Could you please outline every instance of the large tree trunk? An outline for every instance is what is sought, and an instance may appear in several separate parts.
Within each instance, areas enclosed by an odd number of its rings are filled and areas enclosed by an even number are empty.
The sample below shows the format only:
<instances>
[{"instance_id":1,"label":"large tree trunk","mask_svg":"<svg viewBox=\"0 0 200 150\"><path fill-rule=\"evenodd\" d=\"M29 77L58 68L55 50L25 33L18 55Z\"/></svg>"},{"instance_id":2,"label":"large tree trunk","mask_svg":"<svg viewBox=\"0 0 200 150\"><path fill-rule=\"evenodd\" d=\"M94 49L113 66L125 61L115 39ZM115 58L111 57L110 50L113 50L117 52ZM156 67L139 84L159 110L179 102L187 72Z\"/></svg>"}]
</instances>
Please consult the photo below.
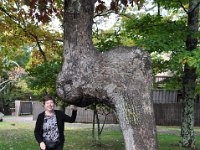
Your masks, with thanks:
<instances>
[{"instance_id":1,"label":"large tree trunk","mask_svg":"<svg viewBox=\"0 0 200 150\"><path fill-rule=\"evenodd\" d=\"M184 67L183 87L183 107L182 116L181 135L181 145L184 147L194 147L194 138L194 111L195 91L195 86L196 78L195 69L191 67L190 67L186 64ZM198 16L199 12L199 0L190 0L189 4L188 17L188 23L189 33L187 37L186 44L186 46L187 50L191 52L193 50L197 48L197 43L198 41L196 37L194 37L195 33L197 33L199 26Z\"/></svg>"},{"instance_id":2,"label":"large tree trunk","mask_svg":"<svg viewBox=\"0 0 200 150\"><path fill-rule=\"evenodd\" d=\"M124 136L125 146L127 150L157 150L156 137L156 133L153 109L151 98L152 75L151 68L151 62L147 53L140 49L135 47L119 47L104 53L98 53L95 49L92 42L92 30L94 6L95 0L65 0L64 31L64 39L63 62L62 69L57 78L57 94L65 101L83 107L93 103L94 102L102 102L114 107L117 113L122 131Z\"/></svg>"}]
</instances>

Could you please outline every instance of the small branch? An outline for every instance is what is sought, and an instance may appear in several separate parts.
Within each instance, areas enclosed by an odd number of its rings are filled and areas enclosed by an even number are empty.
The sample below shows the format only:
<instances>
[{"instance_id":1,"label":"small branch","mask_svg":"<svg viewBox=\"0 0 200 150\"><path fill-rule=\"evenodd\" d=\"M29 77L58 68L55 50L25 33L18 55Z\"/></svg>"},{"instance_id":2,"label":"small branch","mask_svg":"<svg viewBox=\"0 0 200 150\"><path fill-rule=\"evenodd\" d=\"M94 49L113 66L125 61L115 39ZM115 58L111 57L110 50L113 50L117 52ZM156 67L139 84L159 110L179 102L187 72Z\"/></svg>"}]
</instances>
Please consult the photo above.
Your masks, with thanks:
<instances>
[{"instance_id":1,"label":"small branch","mask_svg":"<svg viewBox=\"0 0 200 150\"><path fill-rule=\"evenodd\" d=\"M14 64L18 67L20 67L18 63L14 61L10 60L10 62Z\"/></svg>"},{"instance_id":2,"label":"small branch","mask_svg":"<svg viewBox=\"0 0 200 150\"><path fill-rule=\"evenodd\" d=\"M123 16L130 19L132 18L132 15L127 14L123 13L120 13L120 16Z\"/></svg>"},{"instance_id":3,"label":"small branch","mask_svg":"<svg viewBox=\"0 0 200 150\"><path fill-rule=\"evenodd\" d=\"M7 82L11 81L9 80L5 80L7 81L2 81L4 82L0 83L0 87L1 86Z\"/></svg>"},{"instance_id":4,"label":"small branch","mask_svg":"<svg viewBox=\"0 0 200 150\"><path fill-rule=\"evenodd\" d=\"M158 14L156 15L161 16L160 10L161 6L160 7L160 2L157 2L158 12Z\"/></svg>"},{"instance_id":5,"label":"small branch","mask_svg":"<svg viewBox=\"0 0 200 150\"><path fill-rule=\"evenodd\" d=\"M105 115L104 121L100 131L100 135L101 134L104 128L107 117L109 114L109 113Z\"/></svg>"},{"instance_id":6,"label":"small branch","mask_svg":"<svg viewBox=\"0 0 200 150\"><path fill-rule=\"evenodd\" d=\"M150 8L146 8L145 4L144 6L143 6L145 11L149 11L153 10L156 6L155 5Z\"/></svg>"},{"instance_id":7,"label":"small branch","mask_svg":"<svg viewBox=\"0 0 200 150\"><path fill-rule=\"evenodd\" d=\"M0 84L1 87L4 84L6 84L0 90L1 93L8 86L9 83L14 82L16 81L16 79L15 80L6 80L6 82L4 81L3 83ZM6 83L7 82L7 83Z\"/></svg>"},{"instance_id":8,"label":"small branch","mask_svg":"<svg viewBox=\"0 0 200 150\"><path fill-rule=\"evenodd\" d=\"M37 36L32 33L31 32L26 30L26 29L22 27L20 23L16 23L19 22L15 17L10 14L2 7L0 7L0 10L6 14L6 15L10 17L10 19L14 21L14 23L18 25L18 27L24 31L24 32L29 34L35 39L40 52L41 52L42 55L44 59L44 61L47 61L46 55L45 54L41 47L40 43Z\"/></svg>"},{"instance_id":9,"label":"small branch","mask_svg":"<svg viewBox=\"0 0 200 150\"><path fill-rule=\"evenodd\" d=\"M97 108L95 112L97 122L98 134L98 144L102 143L101 142L101 141L100 138L101 140L100 135L101 135L100 130L100 121L98 115Z\"/></svg>"},{"instance_id":10,"label":"small branch","mask_svg":"<svg viewBox=\"0 0 200 150\"><path fill-rule=\"evenodd\" d=\"M56 39L54 40L49 40L48 41L53 42L55 41L58 42L62 42L63 44L63 39ZM39 40L38 39L39 42L46 41L47 41L48 40Z\"/></svg>"},{"instance_id":11,"label":"small branch","mask_svg":"<svg viewBox=\"0 0 200 150\"><path fill-rule=\"evenodd\" d=\"M14 20L14 21L17 25L16 21L17 23L17 19L7 12L6 9L5 9L2 7L0 7L0 10L7 15L10 19Z\"/></svg>"},{"instance_id":12,"label":"small branch","mask_svg":"<svg viewBox=\"0 0 200 150\"><path fill-rule=\"evenodd\" d=\"M184 4L180 1L182 0L178 0L178 1L180 4L180 5L187 14L192 13L194 10L195 12L195 9L199 7L200 3L199 1L197 4L193 9L188 11L183 5Z\"/></svg>"},{"instance_id":13,"label":"small branch","mask_svg":"<svg viewBox=\"0 0 200 150\"><path fill-rule=\"evenodd\" d=\"M63 39L55 39L55 41L62 42L63 44Z\"/></svg>"},{"instance_id":14,"label":"small branch","mask_svg":"<svg viewBox=\"0 0 200 150\"><path fill-rule=\"evenodd\" d=\"M199 7L200 3L199 1L197 4L192 10L188 11L188 13L193 13L191 12L195 11L195 9Z\"/></svg>"},{"instance_id":15,"label":"small branch","mask_svg":"<svg viewBox=\"0 0 200 150\"><path fill-rule=\"evenodd\" d=\"M94 19L96 17L104 16L109 14L113 12L113 11L109 9L110 10L108 10L105 12L99 13L101 14L94 15Z\"/></svg>"},{"instance_id":16,"label":"small branch","mask_svg":"<svg viewBox=\"0 0 200 150\"><path fill-rule=\"evenodd\" d=\"M187 9L186 9L181 1L182 0L179 0L177 1L181 4L180 5L186 13L188 13Z\"/></svg>"},{"instance_id":17,"label":"small branch","mask_svg":"<svg viewBox=\"0 0 200 150\"><path fill-rule=\"evenodd\" d=\"M93 125L92 132L93 142L95 142L95 110L93 110ZM96 105L95 108L96 110Z\"/></svg>"},{"instance_id":18,"label":"small branch","mask_svg":"<svg viewBox=\"0 0 200 150\"><path fill-rule=\"evenodd\" d=\"M10 17L11 19L12 16L2 7L0 7L0 10Z\"/></svg>"},{"instance_id":19,"label":"small branch","mask_svg":"<svg viewBox=\"0 0 200 150\"><path fill-rule=\"evenodd\" d=\"M37 36L34 36L35 39L40 52L41 52L41 53L43 57L45 62L47 62L46 54L45 53L42 49L39 41Z\"/></svg>"},{"instance_id":20,"label":"small branch","mask_svg":"<svg viewBox=\"0 0 200 150\"><path fill-rule=\"evenodd\" d=\"M1 92L5 89L8 84L5 84L4 87L1 88L0 91Z\"/></svg>"}]
</instances>

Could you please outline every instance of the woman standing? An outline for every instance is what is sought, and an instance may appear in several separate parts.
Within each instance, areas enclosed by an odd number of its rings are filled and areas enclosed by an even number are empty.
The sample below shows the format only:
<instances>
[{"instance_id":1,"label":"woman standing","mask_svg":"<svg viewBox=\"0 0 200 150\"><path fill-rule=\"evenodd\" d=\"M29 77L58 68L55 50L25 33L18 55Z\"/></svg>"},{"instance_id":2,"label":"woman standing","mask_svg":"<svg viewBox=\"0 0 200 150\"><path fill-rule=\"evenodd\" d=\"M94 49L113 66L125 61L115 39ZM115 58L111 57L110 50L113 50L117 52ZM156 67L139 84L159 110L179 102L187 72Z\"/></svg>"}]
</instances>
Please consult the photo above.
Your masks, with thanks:
<instances>
[{"instance_id":1,"label":"woman standing","mask_svg":"<svg viewBox=\"0 0 200 150\"><path fill-rule=\"evenodd\" d=\"M71 117L67 115L63 112L58 110L54 110L55 103L51 96L45 96L43 104L44 104L45 111L39 114L37 119L34 132L35 136L36 139L40 146L40 149L43 150L63 150L64 144L64 122L68 122L72 123L74 122L76 118L77 110L75 106L73 106L72 110L72 115Z\"/></svg>"}]
</instances>

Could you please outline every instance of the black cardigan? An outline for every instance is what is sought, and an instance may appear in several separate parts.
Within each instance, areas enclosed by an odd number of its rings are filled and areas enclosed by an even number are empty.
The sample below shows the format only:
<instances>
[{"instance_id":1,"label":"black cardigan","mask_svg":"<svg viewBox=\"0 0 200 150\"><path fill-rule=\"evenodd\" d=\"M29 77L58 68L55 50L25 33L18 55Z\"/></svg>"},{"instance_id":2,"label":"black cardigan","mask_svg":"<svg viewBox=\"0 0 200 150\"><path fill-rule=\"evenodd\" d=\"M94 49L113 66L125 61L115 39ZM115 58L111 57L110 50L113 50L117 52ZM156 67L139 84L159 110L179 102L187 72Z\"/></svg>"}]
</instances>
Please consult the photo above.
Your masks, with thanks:
<instances>
[{"instance_id":1,"label":"black cardigan","mask_svg":"<svg viewBox=\"0 0 200 150\"><path fill-rule=\"evenodd\" d=\"M58 110L54 110L55 112L56 117L57 121L58 128L59 132L59 137L60 143L64 143L64 122L68 122L73 123L75 121L76 117L77 111L73 110L72 112L72 116L71 117L67 115L63 112ZM43 112L39 114L37 119L34 131L34 134L36 139L39 144L42 142L43 142L43 124L44 120L45 112Z\"/></svg>"}]
</instances>

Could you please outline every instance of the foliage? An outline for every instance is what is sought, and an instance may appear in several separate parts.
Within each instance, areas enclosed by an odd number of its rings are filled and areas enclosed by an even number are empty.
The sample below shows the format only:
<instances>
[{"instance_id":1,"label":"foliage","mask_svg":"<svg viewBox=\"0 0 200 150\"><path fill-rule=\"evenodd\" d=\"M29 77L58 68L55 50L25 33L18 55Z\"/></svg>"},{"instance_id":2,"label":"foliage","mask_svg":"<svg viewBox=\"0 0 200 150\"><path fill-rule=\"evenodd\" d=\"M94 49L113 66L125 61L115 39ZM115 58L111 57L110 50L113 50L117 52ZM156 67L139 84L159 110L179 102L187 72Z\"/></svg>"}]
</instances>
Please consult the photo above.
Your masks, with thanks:
<instances>
[{"instance_id":1,"label":"foliage","mask_svg":"<svg viewBox=\"0 0 200 150\"><path fill-rule=\"evenodd\" d=\"M171 9L176 10L180 8L180 5L186 6L185 5L187 6L188 5L188 1L186 0L176 1L172 2L167 0L157 0L153 2L159 3L161 6L166 7L164 8L170 10Z\"/></svg>"},{"instance_id":2,"label":"foliage","mask_svg":"<svg viewBox=\"0 0 200 150\"><path fill-rule=\"evenodd\" d=\"M14 67L6 67L4 64L11 61L16 62L19 66L24 68L28 68L27 73L30 68L32 74L31 78L36 78L39 76L36 72L35 68L41 71L38 67L34 67L40 65L46 61L50 60L50 67L47 63L45 70L50 71L48 67L52 68L52 64L57 67L56 63L60 64L61 60L61 47L60 40L62 43L62 36L59 32L54 29L49 27L47 24L50 20L47 18L54 18L53 14L50 17L41 11L47 8L44 3L40 5L40 1L17 1L7 0L9 1L2 0L0 3L0 13L1 25L0 30L2 34L0 36L0 44L1 42L0 51L1 54L0 59L0 67L1 76L5 81L5 77L9 78L8 73ZM56 16L61 18L61 10L59 10L63 5L62 1L58 1L49 7L47 13L51 14L57 12ZM42 88L40 84L45 82L37 82L36 86L36 82L32 83L27 85L33 85L30 87L39 91L34 90L30 91L32 95L36 95L41 94ZM51 86L48 89L52 89L52 86L56 87L48 82L52 82L45 80L47 86ZM23 79L29 81L32 79L28 79L28 75ZM54 79L56 74L52 75L51 72L50 73ZM19 93L17 94L13 91L15 96L19 95ZM34 3L38 3L39 4L34 6ZM47 76L40 78L46 79ZM37 14L34 12L40 10ZM53 72L55 72L56 68L54 68ZM37 88L33 88L34 85ZM43 21L44 24L40 23ZM37 75L35 77L32 75ZM1 75L4 74L4 77ZM57 60L54 62L52 61ZM55 87L54 91L55 94Z\"/></svg>"},{"instance_id":3,"label":"foliage","mask_svg":"<svg viewBox=\"0 0 200 150\"><path fill-rule=\"evenodd\" d=\"M23 80L19 81L17 81L19 82L12 85L7 89L9 89L8 92L7 92L4 94L3 95L1 98L6 100L9 101L11 101L8 103L7 101L7 104L11 104L9 103L12 102L14 102L14 100L28 100L30 95L28 94L30 94L28 89L24 89L23 86L24 88L23 82L24 82Z\"/></svg>"},{"instance_id":4,"label":"foliage","mask_svg":"<svg viewBox=\"0 0 200 150\"><path fill-rule=\"evenodd\" d=\"M173 17L166 17L155 15L146 14L138 17L134 15L130 18L124 18L123 25L125 30L125 34L134 41L137 46L143 47L151 54L153 62L153 74L155 75L162 72L171 71L175 79L180 79L183 74L183 65L187 63L191 66L196 68L196 72L199 74L200 68L199 70L199 65L200 57L198 49L191 52L185 51L186 47L185 45L185 41L189 31L185 25L187 21L184 16L173 21ZM168 87L172 87L172 89L181 88L181 80L177 80L178 82L172 83L173 77L172 80L165 85ZM162 57L165 56L167 57Z\"/></svg>"},{"instance_id":5,"label":"foliage","mask_svg":"<svg viewBox=\"0 0 200 150\"><path fill-rule=\"evenodd\" d=\"M93 32L93 39L95 48L99 51L102 52L110 50L110 49L120 45L122 44L121 41L119 33L116 33L118 32L113 30L107 31L101 31L97 30Z\"/></svg>"},{"instance_id":6,"label":"foliage","mask_svg":"<svg viewBox=\"0 0 200 150\"><path fill-rule=\"evenodd\" d=\"M41 91L41 94L44 94L44 92L51 93L55 95L56 89L56 78L59 71L60 71L61 63L56 61L52 61L50 62L44 62L46 63L36 65L34 68L27 69L28 73L29 72L28 84L32 89L36 90Z\"/></svg>"},{"instance_id":7,"label":"foliage","mask_svg":"<svg viewBox=\"0 0 200 150\"><path fill-rule=\"evenodd\" d=\"M10 113L9 112L9 108L16 99L28 99L28 98L23 90L21 86L20 87L16 84L20 81L20 79L23 75L23 70L20 66L20 65L25 66L26 64L29 53L26 51L22 49L17 50L12 52L8 51L2 47L0 49L0 53L3 54L2 57L0 73L0 98L3 109L2 111L6 114Z\"/></svg>"}]
</instances>

